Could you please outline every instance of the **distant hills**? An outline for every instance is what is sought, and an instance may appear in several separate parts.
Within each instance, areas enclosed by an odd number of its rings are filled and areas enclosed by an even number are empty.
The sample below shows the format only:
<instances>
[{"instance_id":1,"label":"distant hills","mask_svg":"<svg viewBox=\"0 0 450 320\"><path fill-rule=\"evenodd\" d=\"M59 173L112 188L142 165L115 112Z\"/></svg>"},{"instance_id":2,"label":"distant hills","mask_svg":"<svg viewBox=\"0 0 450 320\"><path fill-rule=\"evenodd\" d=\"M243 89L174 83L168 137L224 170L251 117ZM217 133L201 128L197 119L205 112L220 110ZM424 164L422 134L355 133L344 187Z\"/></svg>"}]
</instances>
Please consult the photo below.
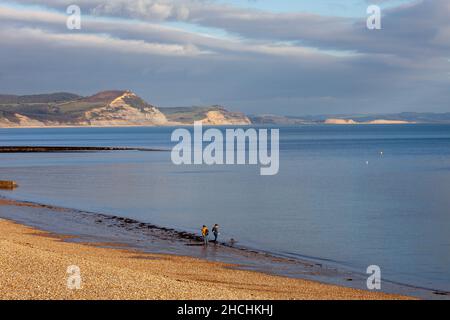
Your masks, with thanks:
<instances>
[{"instance_id":1,"label":"distant hills","mask_svg":"<svg viewBox=\"0 0 450 320\"><path fill-rule=\"evenodd\" d=\"M416 123L441 124L450 123L450 113L428 113L404 112L403 113L383 114L346 114L336 115L330 114L310 116L304 116L300 117L296 116L260 115L250 115L249 117L252 122L256 124L273 124L284 125L307 124L360 124L399 124Z\"/></svg>"},{"instance_id":2,"label":"distant hills","mask_svg":"<svg viewBox=\"0 0 450 320\"><path fill-rule=\"evenodd\" d=\"M192 124L195 119L209 125L224 125L229 124L244 125L252 123L243 113L230 112L219 106L183 108L168 108L160 109L148 103L132 92L127 90L112 90L100 92L92 96L84 97L69 93L58 93L20 96L12 95L0 95L0 127L47 127L70 126L144 126Z\"/></svg>"},{"instance_id":3,"label":"distant hills","mask_svg":"<svg viewBox=\"0 0 450 320\"><path fill-rule=\"evenodd\" d=\"M426 113L406 112L401 113L388 114L360 115L350 115L338 117L339 118L351 119L358 122L367 123L375 123L381 119L382 120L394 122L424 123L450 123L450 113Z\"/></svg>"},{"instance_id":4,"label":"distant hills","mask_svg":"<svg viewBox=\"0 0 450 320\"><path fill-rule=\"evenodd\" d=\"M208 125L247 125L252 124L251 120L244 114L240 112L231 112L221 106L215 105L208 107L200 107L196 106L192 107L184 107L162 108L159 109L171 123L189 123L191 124L195 121L202 121L203 124Z\"/></svg>"},{"instance_id":5,"label":"distant hills","mask_svg":"<svg viewBox=\"0 0 450 320\"><path fill-rule=\"evenodd\" d=\"M68 101L72 100L81 99L82 97L78 95L69 93L62 92L60 93L45 94L29 95L24 95L20 96L16 95L0 95L0 104L4 105L11 104L15 104L38 103L54 103Z\"/></svg>"},{"instance_id":6,"label":"distant hills","mask_svg":"<svg viewBox=\"0 0 450 320\"><path fill-rule=\"evenodd\" d=\"M392 114L360 114L303 116L257 115L247 116L240 112L232 112L221 106L216 105L205 107L197 106L191 107L159 108L148 103L134 93L128 90L109 90L85 97L75 94L63 92L47 94L25 95L0 95L0 127L42 127L87 126L152 126L175 125L191 125L196 121L201 121L206 125L243 125L256 124L289 125L316 124L391 124L414 123L450 123L450 113L420 113L408 112Z\"/></svg>"}]
</instances>

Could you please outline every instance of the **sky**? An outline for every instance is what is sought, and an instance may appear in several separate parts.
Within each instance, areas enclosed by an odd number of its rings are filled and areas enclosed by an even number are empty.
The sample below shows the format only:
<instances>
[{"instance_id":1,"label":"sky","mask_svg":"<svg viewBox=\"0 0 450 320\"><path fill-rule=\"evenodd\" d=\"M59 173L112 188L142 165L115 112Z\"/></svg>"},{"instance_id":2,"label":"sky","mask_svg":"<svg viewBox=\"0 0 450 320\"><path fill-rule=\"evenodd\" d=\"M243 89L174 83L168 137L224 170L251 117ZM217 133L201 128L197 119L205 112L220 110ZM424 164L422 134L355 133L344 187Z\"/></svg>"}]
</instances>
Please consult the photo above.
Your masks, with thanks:
<instances>
[{"instance_id":1,"label":"sky","mask_svg":"<svg viewBox=\"0 0 450 320\"><path fill-rule=\"evenodd\" d=\"M450 112L450 0L108 0L36 0L0 1L0 94L31 94L63 91L90 95L102 90L119 89L131 90L153 105L167 107L217 104L250 114L304 115L313 114L424 112ZM381 30L369 30L366 25L368 5L378 5L381 9ZM69 16L66 12L68 5L78 5L81 10L81 29L69 30L66 25Z\"/></svg>"}]
</instances>

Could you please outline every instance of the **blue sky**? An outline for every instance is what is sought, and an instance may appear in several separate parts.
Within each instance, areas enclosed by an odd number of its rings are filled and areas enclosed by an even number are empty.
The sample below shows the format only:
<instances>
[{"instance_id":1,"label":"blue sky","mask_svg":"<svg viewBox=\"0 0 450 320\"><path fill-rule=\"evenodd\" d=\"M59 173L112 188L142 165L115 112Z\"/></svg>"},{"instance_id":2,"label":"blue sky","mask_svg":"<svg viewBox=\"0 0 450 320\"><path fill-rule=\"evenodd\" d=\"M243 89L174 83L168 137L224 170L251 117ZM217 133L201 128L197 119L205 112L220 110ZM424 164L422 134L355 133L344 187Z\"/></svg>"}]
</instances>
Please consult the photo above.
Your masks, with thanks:
<instances>
[{"instance_id":1,"label":"blue sky","mask_svg":"<svg viewBox=\"0 0 450 320\"><path fill-rule=\"evenodd\" d=\"M221 2L245 8L247 7L270 11L273 12L306 12L331 16L356 17L362 17L366 16L366 11L368 4L373 3L378 5L383 8L394 7L406 3L414 1L412 0L396 0L380 2L379 1L355 0L346 0L342 1L336 0L280 0L276 1L272 0L222 0Z\"/></svg>"},{"instance_id":2,"label":"blue sky","mask_svg":"<svg viewBox=\"0 0 450 320\"><path fill-rule=\"evenodd\" d=\"M106 89L131 89L154 105L162 107L218 104L248 113L267 113L291 115L334 113L386 113L406 111L450 112L450 0L253 0L40 0L0 1L0 87L3 93L27 94L45 92L66 91L87 95ZM382 6L382 30L368 30L366 26L366 9L371 2ZM75 2L82 10L82 30L67 30L65 9Z\"/></svg>"}]
</instances>

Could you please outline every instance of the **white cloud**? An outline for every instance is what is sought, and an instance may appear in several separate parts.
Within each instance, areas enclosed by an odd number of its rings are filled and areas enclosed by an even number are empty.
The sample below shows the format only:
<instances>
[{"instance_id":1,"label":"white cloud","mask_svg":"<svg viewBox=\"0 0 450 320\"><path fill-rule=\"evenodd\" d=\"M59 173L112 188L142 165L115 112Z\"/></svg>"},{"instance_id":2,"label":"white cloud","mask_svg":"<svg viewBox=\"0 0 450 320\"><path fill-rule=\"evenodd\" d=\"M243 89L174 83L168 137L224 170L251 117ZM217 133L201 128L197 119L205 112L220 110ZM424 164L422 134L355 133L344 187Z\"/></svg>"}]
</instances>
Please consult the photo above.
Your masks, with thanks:
<instances>
[{"instance_id":1,"label":"white cloud","mask_svg":"<svg viewBox=\"0 0 450 320\"><path fill-rule=\"evenodd\" d=\"M202 54L209 54L205 51L201 51L193 45L175 45L169 44L151 43L140 40L126 40L114 38L107 35L91 34L61 33L51 33L41 29L29 28L4 28L0 28L0 34L3 44L10 44L34 43L41 46L69 48L86 49L90 48L107 52L119 52L129 54L142 54L172 56L196 56Z\"/></svg>"}]
</instances>

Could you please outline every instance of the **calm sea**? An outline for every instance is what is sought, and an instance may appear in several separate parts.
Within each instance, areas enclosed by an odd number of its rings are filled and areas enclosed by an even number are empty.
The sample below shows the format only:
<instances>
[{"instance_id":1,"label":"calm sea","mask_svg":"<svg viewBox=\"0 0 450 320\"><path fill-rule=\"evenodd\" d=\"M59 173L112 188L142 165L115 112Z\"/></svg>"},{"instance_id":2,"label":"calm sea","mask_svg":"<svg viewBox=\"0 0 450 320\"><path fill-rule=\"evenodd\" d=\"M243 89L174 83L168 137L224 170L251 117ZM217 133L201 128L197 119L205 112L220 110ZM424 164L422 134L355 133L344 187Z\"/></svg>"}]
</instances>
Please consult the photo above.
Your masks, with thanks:
<instances>
[{"instance_id":1,"label":"calm sea","mask_svg":"<svg viewBox=\"0 0 450 320\"><path fill-rule=\"evenodd\" d=\"M221 224L221 239L235 238L240 244L287 256L314 259L363 273L369 265L380 265L383 278L407 284L450 291L450 125L404 125L326 126L280 127L280 172L274 176L260 176L258 166L174 166L170 159L170 152L145 152L133 151L86 153L0 154L0 179L18 180L20 186L17 190L0 194L12 198L129 217L156 224L196 232L203 225ZM0 129L0 145L129 146L171 148L170 136L173 128L59 128L55 129Z\"/></svg>"}]
</instances>

